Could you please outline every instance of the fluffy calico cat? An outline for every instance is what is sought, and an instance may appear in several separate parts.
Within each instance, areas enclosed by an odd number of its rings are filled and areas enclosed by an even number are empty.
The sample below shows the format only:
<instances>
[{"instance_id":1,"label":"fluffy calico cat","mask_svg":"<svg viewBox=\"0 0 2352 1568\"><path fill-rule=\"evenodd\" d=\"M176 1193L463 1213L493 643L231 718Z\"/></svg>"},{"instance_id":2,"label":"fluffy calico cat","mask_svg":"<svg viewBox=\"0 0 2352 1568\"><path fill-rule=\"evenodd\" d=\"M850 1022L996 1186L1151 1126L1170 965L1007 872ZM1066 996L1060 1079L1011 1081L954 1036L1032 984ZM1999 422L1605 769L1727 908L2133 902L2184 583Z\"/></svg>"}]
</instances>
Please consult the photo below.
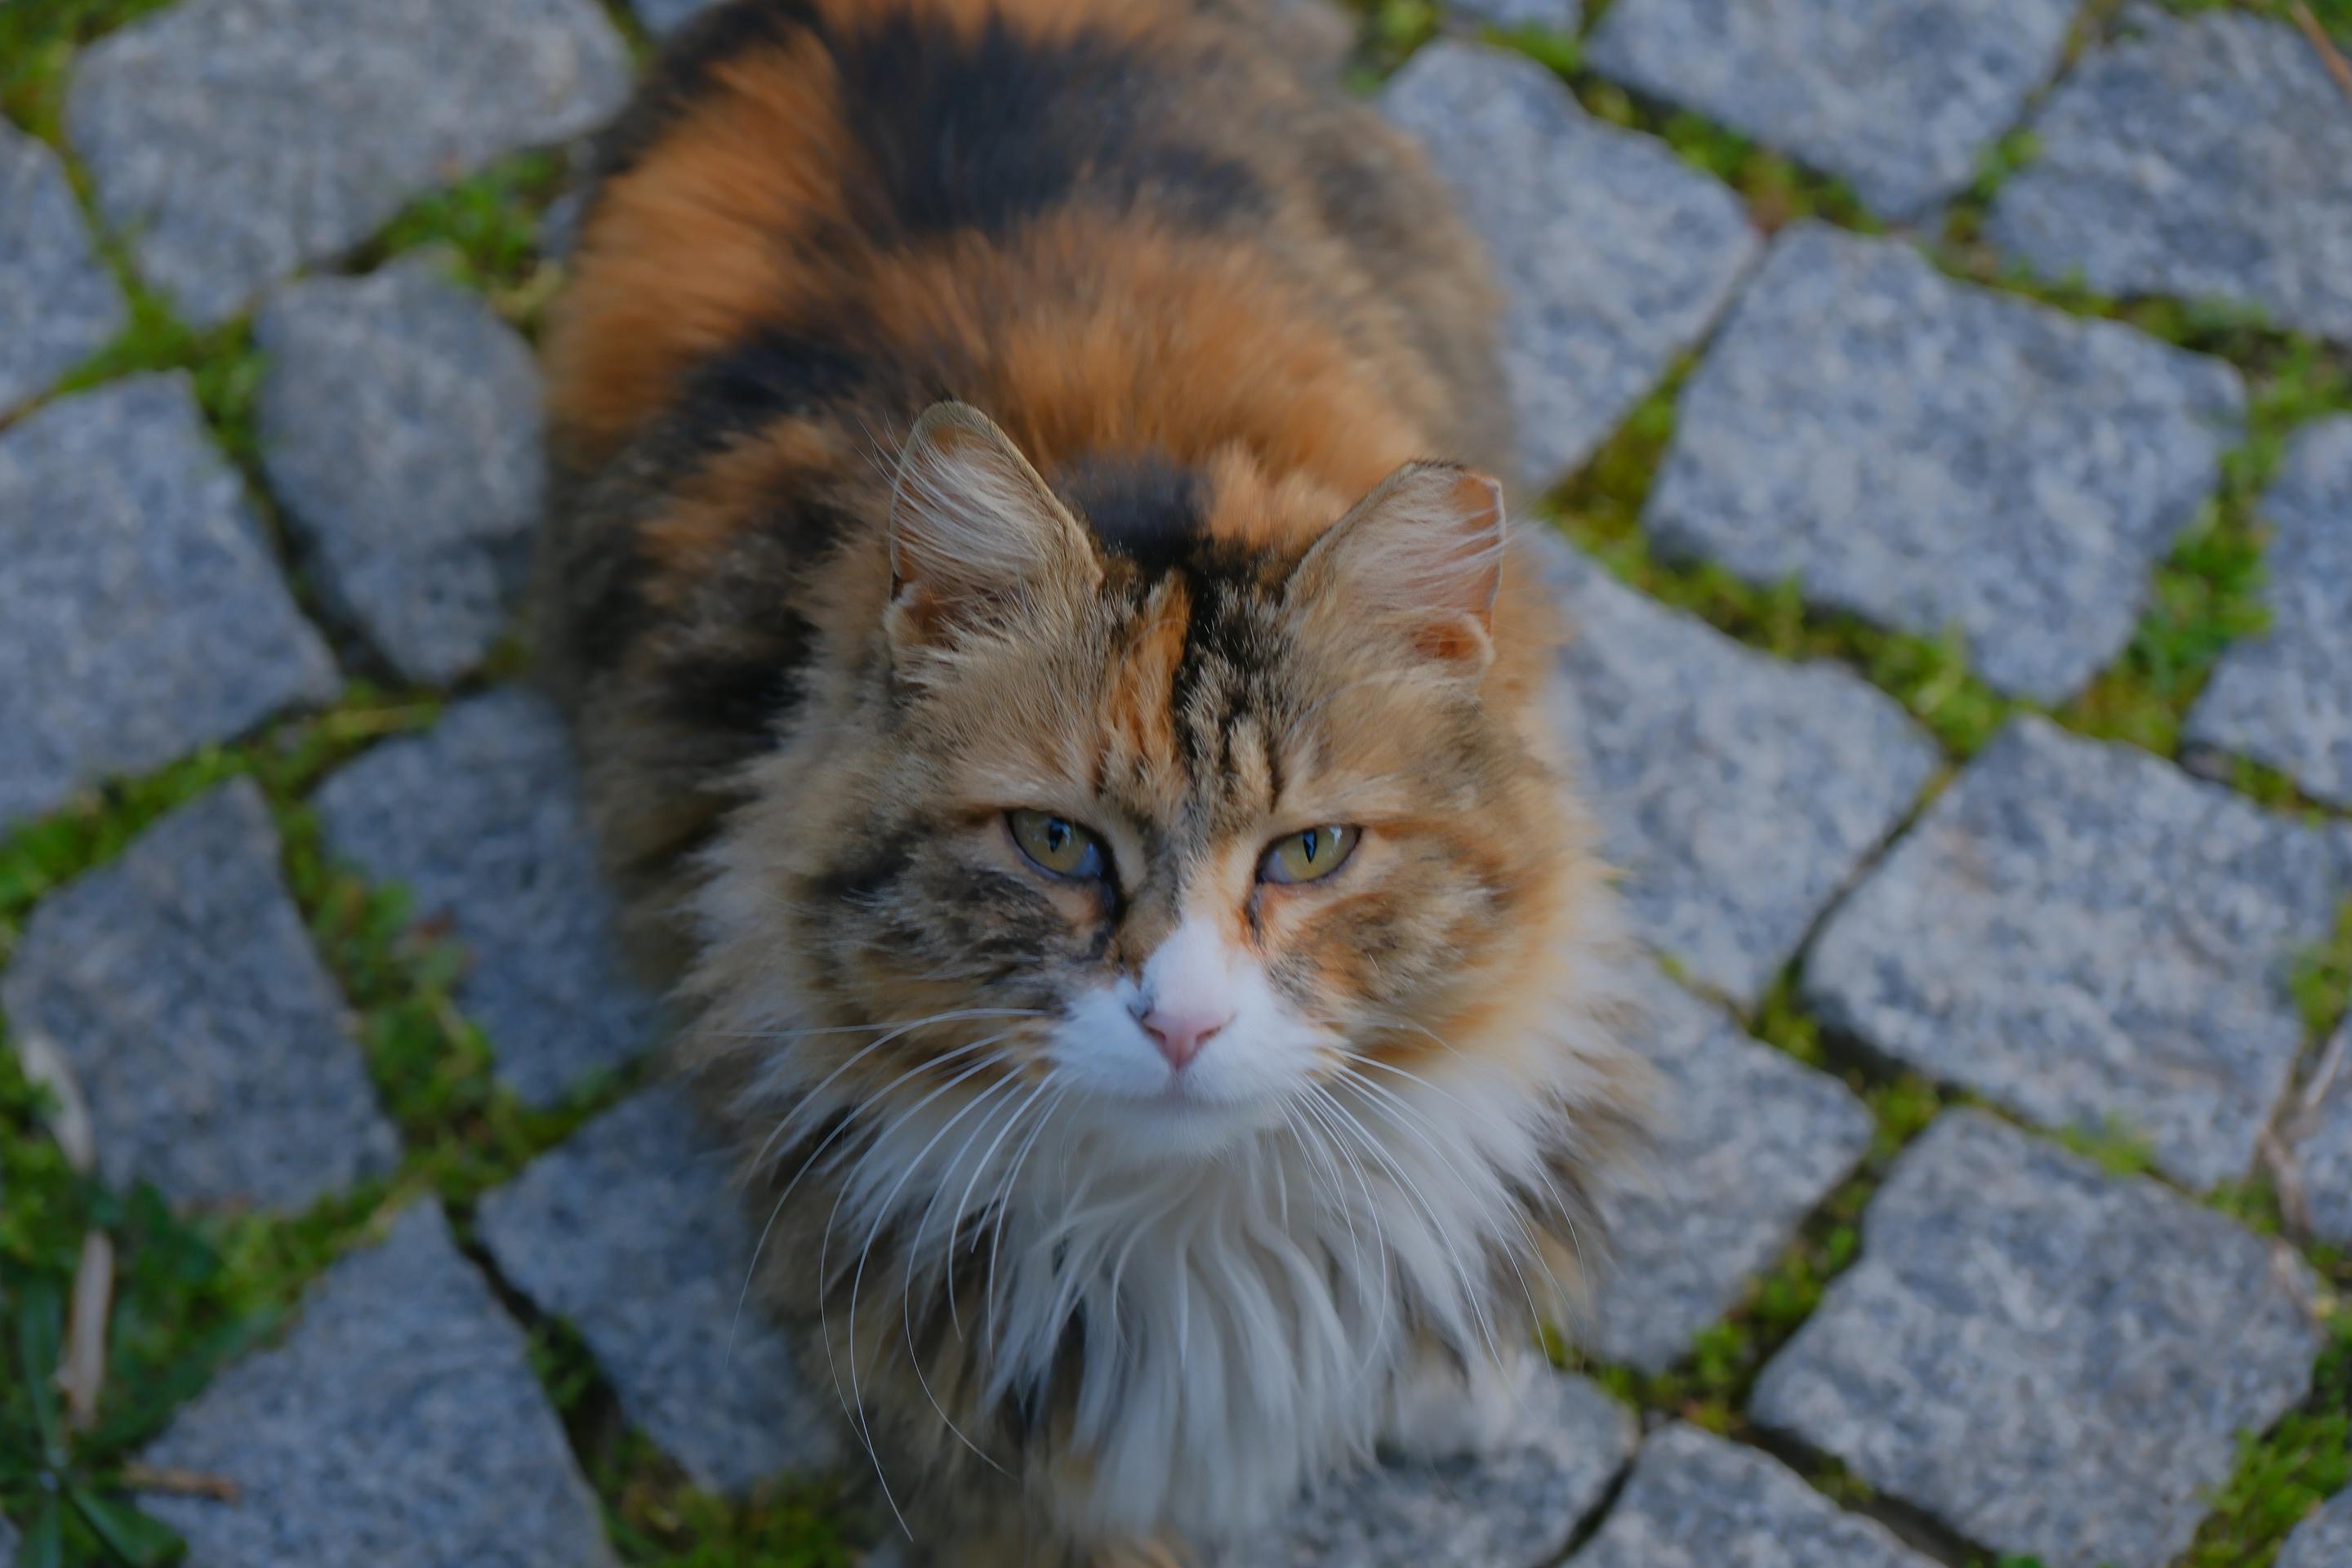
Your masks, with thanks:
<instances>
[{"instance_id":1,"label":"fluffy calico cat","mask_svg":"<svg viewBox=\"0 0 2352 1568\"><path fill-rule=\"evenodd\" d=\"M1269 1521L1307 1485L1389 1436L1440 1440L1413 1405L1433 1386L1507 1373L1596 1237L1591 1194L1634 1122L1638 1071L1615 1041L1617 930L1587 822L1555 763L1543 697L1556 628L1483 466L1505 450L1488 289L1467 237L1412 149L1211 0L740 0L688 30L610 137L549 346L560 497L542 563L543 633L639 947L677 980L686 1062L746 1152L764 1300L797 1332L810 1377L832 1385L893 1507L939 1561L969 1565L1163 1560Z\"/></svg>"}]
</instances>

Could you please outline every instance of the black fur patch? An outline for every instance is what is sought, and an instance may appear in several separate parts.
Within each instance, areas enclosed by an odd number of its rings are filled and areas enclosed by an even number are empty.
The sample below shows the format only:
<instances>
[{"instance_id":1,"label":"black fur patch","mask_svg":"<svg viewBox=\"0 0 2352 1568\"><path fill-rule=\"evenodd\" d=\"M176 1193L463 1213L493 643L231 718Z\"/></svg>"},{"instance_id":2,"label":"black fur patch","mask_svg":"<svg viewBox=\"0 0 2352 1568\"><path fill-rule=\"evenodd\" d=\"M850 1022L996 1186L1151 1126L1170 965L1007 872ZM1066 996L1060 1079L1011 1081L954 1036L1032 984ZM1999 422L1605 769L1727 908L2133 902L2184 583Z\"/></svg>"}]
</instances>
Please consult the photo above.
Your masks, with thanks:
<instances>
[{"instance_id":1,"label":"black fur patch","mask_svg":"<svg viewBox=\"0 0 2352 1568\"><path fill-rule=\"evenodd\" d=\"M833 41L843 80L843 115L872 161L872 185L880 207L873 230L920 237L968 227L993 236L1083 197L1107 198L1122 206L1149 192L1158 210L1204 226L1265 210L1265 195L1246 167L1160 137L1151 106L1164 95L1150 63L1114 39L1082 30L1055 42L1025 37L1001 16L991 16L971 37L961 37L935 20L890 10L852 37Z\"/></svg>"},{"instance_id":2,"label":"black fur patch","mask_svg":"<svg viewBox=\"0 0 2352 1568\"><path fill-rule=\"evenodd\" d=\"M737 737L747 756L772 737L779 718L793 706L798 692L798 673L806 660L812 630L802 617L788 609L773 613L770 618L772 641L755 653L739 657L708 657L685 659L665 668L661 677L666 712L701 731Z\"/></svg>"},{"instance_id":3,"label":"black fur patch","mask_svg":"<svg viewBox=\"0 0 2352 1568\"><path fill-rule=\"evenodd\" d=\"M870 180L850 182L854 190L872 193L872 205L860 215L873 235L919 237L967 227L995 235L1078 198L1127 205L1148 194L1161 215L1205 228L1268 211L1268 196L1246 165L1160 136L1153 105L1162 97L1151 63L1112 37L1083 31L1055 42L1025 37L1002 16L991 16L972 37L960 37L946 22L898 8L883 9L844 36L835 34L803 0L739 0L707 12L676 37L632 104L600 141L595 168L599 184L633 168L712 86L716 68L731 58L806 30L823 37L840 70L843 115L872 163Z\"/></svg>"},{"instance_id":4,"label":"black fur patch","mask_svg":"<svg viewBox=\"0 0 2352 1568\"><path fill-rule=\"evenodd\" d=\"M866 846L855 858L836 865L814 881L811 891L820 900L834 903L869 900L905 876L912 866L914 851L921 837L919 829L902 827Z\"/></svg>"},{"instance_id":5,"label":"black fur patch","mask_svg":"<svg viewBox=\"0 0 2352 1568\"><path fill-rule=\"evenodd\" d=\"M674 410L681 424L704 436L713 446L761 426L780 415L812 413L852 395L873 382L875 372L867 357L842 342L771 323L696 365Z\"/></svg>"},{"instance_id":6,"label":"black fur patch","mask_svg":"<svg viewBox=\"0 0 2352 1568\"><path fill-rule=\"evenodd\" d=\"M1088 525L1105 549L1135 563L1149 576L1160 576L1181 566L1192 555L1206 528L1209 499L1208 484L1196 471L1160 458L1113 459L1078 465L1057 486L1063 498Z\"/></svg>"}]
</instances>

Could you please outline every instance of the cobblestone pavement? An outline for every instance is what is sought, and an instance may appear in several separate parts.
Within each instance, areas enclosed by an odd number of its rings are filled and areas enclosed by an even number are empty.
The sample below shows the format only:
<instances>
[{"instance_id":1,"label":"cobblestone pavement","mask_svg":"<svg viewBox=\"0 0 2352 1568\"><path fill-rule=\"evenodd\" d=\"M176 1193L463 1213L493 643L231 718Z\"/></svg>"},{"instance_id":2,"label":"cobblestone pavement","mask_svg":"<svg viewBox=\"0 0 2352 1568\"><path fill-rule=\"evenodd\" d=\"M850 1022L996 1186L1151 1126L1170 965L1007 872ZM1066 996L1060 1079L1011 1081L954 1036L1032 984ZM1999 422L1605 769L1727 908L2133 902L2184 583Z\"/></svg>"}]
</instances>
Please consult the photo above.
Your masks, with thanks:
<instances>
[{"instance_id":1,"label":"cobblestone pavement","mask_svg":"<svg viewBox=\"0 0 2352 1568\"><path fill-rule=\"evenodd\" d=\"M2168 10L2070 0L1478 0L1443 18L1416 1L1267 0L1269 37L1360 36L1347 68L1453 182L1507 284L1523 480L1551 490L1546 573L1579 627L1556 690L1657 973L1643 976L1674 1116L1653 1181L1610 1198L1622 1264L1505 1453L1348 1479L1226 1568L1927 1568L2352 1567L2352 83L2283 1ZM513 607L541 489L533 331L560 266L567 162L687 0L94 0L0 39L0 1338L31 1357L0 1415L1 1562L137 1562L142 1515L179 1535L194 1566L845 1563L863 1532L827 1382L736 1308L752 1241L689 1110L648 1069L658 1010L623 977L558 721L523 683ZM51 1441L42 1366L85 1221L121 1243L109 1420L75 1443ZM50 1060L79 1081L97 1155L87 1184L44 1150L26 1077ZM236 1499L125 1488L127 1462L234 1483Z\"/></svg>"}]
</instances>

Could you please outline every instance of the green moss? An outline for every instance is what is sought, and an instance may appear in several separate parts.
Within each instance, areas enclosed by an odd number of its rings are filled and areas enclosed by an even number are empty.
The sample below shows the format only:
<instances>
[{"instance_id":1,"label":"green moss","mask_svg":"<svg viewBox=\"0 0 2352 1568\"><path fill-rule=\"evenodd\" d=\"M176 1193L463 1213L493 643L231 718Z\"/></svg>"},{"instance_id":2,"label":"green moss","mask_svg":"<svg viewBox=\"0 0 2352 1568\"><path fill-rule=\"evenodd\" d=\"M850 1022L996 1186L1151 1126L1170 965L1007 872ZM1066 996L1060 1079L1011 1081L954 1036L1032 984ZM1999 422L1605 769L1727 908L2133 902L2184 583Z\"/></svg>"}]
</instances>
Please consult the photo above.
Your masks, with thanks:
<instances>
[{"instance_id":1,"label":"green moss","mask_svg":"<svg viewBox=\"0 0 2352 1568\"><path fill-rule=\"evenodd\" d=\"M1442 18L1439 6L1429 0L1349 0L1360 17L1356 48L1343 73L1348 86L1360 92L1370 92L1438 32Z\"/></svg>"},{"instance_id":2,"label":"green moss","mask_svg":"<svg viewBox=\"0 0 2352 1568\"><path fill-rule=\"evenodd\" d=\"M2154 1174L2159 1170L2157 1160L2144 1135L2118 1120L2111 1120L2097 1131L2080 1127L2063 1128L2054 1134L2065 1147L2094 1161L2107 1173L2120 1178Z\"/></svg>"},{"instance_id":3,"label":"green moss","mask_svg":"<svg viewBox=\"0 0 2352 1568\"><path fill-rule=\"evenodd\" d=\"M1563 79L1587 111L1605 122L1660 138L1687 164L1727 184L1744 199L1751 221L1767 235L1802 218L1817 218L1865 233L1879 233L1885 226L1864 206L1845 182L1814 172L1734 131L1670 105L1638 95L1587 69L1580 43L1570 36L1538 28L1488 30L1486 41L1528 55Z\"/></svg>"},{"instance_id":4,"label":"green moss","mask_svg":"<svg viewBox=\"0 0 2352 1568\"><path fill-rule=\"evenodd\" d=\"M2251 368L2247 437L2222 457L2219 490L2154 574L2149 603L2123 657L2056 715L2062 722L2085 734L2127 742L2165 756L2177 754L2182 722L2224 651L2235 641L2259 634L2267 625L2263 554L2266 533L2259 508L2294 429L2315 416L2352 408L2352 385L2340 361L2307 340L2263 338L2217 344L2212 338L2238 339L2243 328L2197 324L2185 318L2168 323L2173 337L2207 351L2227 345ZM2281 792L2267 787L2256 793L2276 798Z\"/></svg>"},{"instance_id":5,"label":"green moss","mask_svg":"<svg viewBox=\"0 0 2352 1568\"><path fill-rule=\"evenodd\" d=\"M530 152L508 158L470 177L431 193L412 203L352 258L352 270L365 272L399 252L436 246L446 251L455 279L487 295L507 319L528 327L559 284L562 271L541 254L542 221L546 209L564 189L570 174L564 155L554 152Z\"/></svg>"},{"instance_id":6,"label":"green moss","mask_svg":"<svg viewBox=\"0 0 2352 1568\"><path fill-rule=\"evenodd\" d=\"M462 968L444 932L412 926L397 891L371 889L328 859L306 796L328 773L383 737L416 731L438 715L438 700L357 690L324 714L289 721L245 744L210 751L143 779L110 785L0 842L0 959L41 896L114 858L156 817L232 776L250 777L265 791L282 837L289 885L325 961L352 1005L376 1087L407 1151L397 1171L290 1218L251 1215L176 1218L149 1187L114 1194L72 1173L42 1128L43 1103L0 1038L0 1347L47 1334L27 1314L53 1314L68 1291L81 1234L93 1226L114 1237L120 1257L105 1407L96 1430L58 1442L17 1379L0 1380L0 1510L57 1530L64 1562L135 1562L105 1542L93 1518L135 1534L137 1518L121 1508L121 1464L228 1359L264 1339L328 1263L380 1236L393 1215L413 1200L442 1201L464 1235L474 1198L565 1137L635 1080L626 1072L583 1088L552 1110L527 1109L494 1083L487 1045L450 999ZM89 1501L49 1513L45 1500L69 1481Z\"/></svg>"},{"instance_id":7,"label":"green moss","mask_svg":"<svg viewBox=\"0 0 2352 1568\"><path fill-rule=\"evenodd\" d=\"M1754 1037L1818 1069L1836 1074L1863 1100L1873 1116L1873 1139L1855 1173L1824 1199L1776 1264L1750 1284L1734 1310L1698 1335L1683 1361L1659 1373L1646 1373L1617 1365L1589 1369L1604 1386L1629 1404L1729 1436L1753 1438L1743 1411L1758 1373L1814 1312L1828 1284L1858 1258L1862 1215L1894 1163L1941 1110L1962 1100L1914 1073L1889 1070L1825 1037L1821 1024L1798 1005L1794 972L1780 975L1745 1024ZM1806 1461L1807 1476L1834 1493L1843 1483L1832 1460Z\"/></svg>"},{"instance_id":8,"label":"green moss","mask_svg":"<svg viewBox=\"0 0 2352 1568\"><path fill-rule=\"evenodd\" d=\"M61 119L68 70L77 47L170 4L173 0L19 0L0 6L0 111L22 128L54 143L62 141Z\"/></svg>"},{"instance_id":9,"label":"green moss","mask_svg":"<svg viewBox=\"0 0 2352 1568\"><path fill-rule=\"evenodd\" d=\"M2339 910L2334 930L2328 938L2295 957L2289 969L2289 986L2303 1020L2308 1040L2323 1045L2344 1025L2352 1007L2352 900L2347 900Z\"/></svg>"},{"instance_id":10,"label":"green moss","mask_svg":"<svg viewBox=\"0 0 2352 1568\"><path fill-rule=\"evenodd\" d=\"M1991 205L2002 185L2040 155L2040 142L2032 131L2021 128L2008 133L1981 152L1971 184L1948 205L1941 238L1948 248L1979 256L1989 266L1991 253L1984 247L1983 237Z\"/></svg>"},{"instance_id":11,"label":"green moss","mask_svg":"<svg viewBox=\"0 0 2352 1568\"><path fill-rule=\"evenodd\" d=\"M1641 528L1641 513L1675 433L1676 401L1690 367L1685 360L1643 402L1577 475L1547 500L1544 509L1568 538L1630 585L1767 653L1788 659L1837 658L1893 695L1959 760L1972 756L2021 705L2000 696L1971 673L1957 635L1930 639L1885 631L1856 617L1808 606L1793 580L1760 588L1712 563L1670 563L1654 556Z\"/></svg>"},{"instance_id":12,"label":"green moss","mask_svg":"<svg viewBox=\"0 0 2352 1568\"><path fill-rule=\"evenodd\" d=\"M2242 1436L2235 1471L2213 1500L2213 1507L2183 1562L2183 1568L2268 1568L2294 1527L2332 1496L2352 1483L2352 1315L2339 1309L2329 1323L2330 1344L2319 1361L2310 1398L2265 1434Z\"/></svg>"},{"instance_id":13,"label":"green moss","mask_svg":"<svg viewBox=\"0 0 2352 1568\"><path fill-rule=\"evenodd\" d=\"M852 1510L837 1482L826 1479L777 1483L738 1501L699 1491L638 1435L616 1427L604 1442L590 1446L589 1470L604 1507L609 1533L622 1561L632 1568L848 1568L859 1556L844 1527Z\"/></svg>"}]
</instances>

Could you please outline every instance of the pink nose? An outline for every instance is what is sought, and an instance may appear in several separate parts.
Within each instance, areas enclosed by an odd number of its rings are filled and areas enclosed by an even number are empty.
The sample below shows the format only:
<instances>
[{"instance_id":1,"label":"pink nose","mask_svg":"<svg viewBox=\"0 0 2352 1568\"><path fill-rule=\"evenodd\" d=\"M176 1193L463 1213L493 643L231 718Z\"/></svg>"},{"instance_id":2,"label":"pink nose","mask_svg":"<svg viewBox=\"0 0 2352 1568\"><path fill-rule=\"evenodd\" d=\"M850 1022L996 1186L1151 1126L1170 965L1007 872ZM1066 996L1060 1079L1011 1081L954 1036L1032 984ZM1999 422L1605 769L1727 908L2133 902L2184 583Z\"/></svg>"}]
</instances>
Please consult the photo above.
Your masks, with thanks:
<instances>
[{"instance_id":1,"label":"pink nose","mask_svg":"<svg viewBox=\"0 0 2352 1568\"><path fill-rule=\"evenodd\" d=\"M1231 1013L1218 1014L1205 1010L1155 1006L1139 1019L1142 1028L1152 1037L1172 1070L1182 1071L1197 1056L1204 1045L1233 1019Z\"/></svg>"}]
</instances>

